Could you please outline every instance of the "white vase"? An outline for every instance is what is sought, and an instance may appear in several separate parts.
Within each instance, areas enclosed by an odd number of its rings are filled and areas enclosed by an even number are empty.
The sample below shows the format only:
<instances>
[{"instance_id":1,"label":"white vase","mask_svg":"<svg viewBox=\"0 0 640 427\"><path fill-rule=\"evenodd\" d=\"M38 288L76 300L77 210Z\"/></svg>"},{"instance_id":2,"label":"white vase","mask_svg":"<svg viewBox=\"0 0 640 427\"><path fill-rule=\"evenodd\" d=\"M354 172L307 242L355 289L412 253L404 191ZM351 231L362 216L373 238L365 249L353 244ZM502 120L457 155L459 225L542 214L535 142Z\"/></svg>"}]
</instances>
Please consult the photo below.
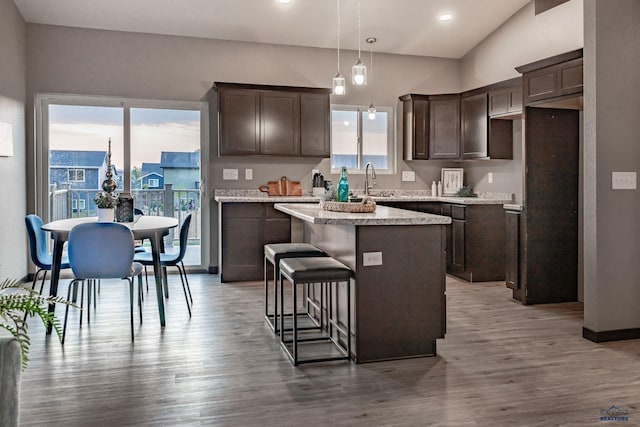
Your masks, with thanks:
<instances>
[{"instance_id":1,"label":"white vase","mask_svg":"<svg viewBox=\"0 0 640 427\"><path fill-rule=\"evenodd\" d=\"M114 222L115 216L115 209L113 208L99 208L97 209L98 213L98 222Z\"/></svg>"}]
</instances>

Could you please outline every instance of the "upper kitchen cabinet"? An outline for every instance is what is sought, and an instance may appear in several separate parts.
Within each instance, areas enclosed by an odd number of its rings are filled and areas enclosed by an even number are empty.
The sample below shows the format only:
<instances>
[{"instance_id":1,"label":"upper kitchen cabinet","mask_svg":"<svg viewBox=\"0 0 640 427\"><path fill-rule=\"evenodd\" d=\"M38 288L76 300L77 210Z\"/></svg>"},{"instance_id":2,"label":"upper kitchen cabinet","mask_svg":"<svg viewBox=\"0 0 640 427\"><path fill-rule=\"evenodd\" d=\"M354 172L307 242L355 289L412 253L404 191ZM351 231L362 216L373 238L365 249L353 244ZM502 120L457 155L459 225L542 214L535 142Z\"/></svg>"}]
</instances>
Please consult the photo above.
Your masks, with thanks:
<instances>
[{"instance_id":1,"label":"upper kitchen cabinet","mask_svg":"<svg viewBox=\"0 0 640 427\"><path fill-rule=\"evenodd\" d=\"M515 68L523 74L524 105L577 109L581 109L581 96L583 89L583 70L582 49L569 52Z\"/></svg>"},{"instance_id":2,"label":"upper kitchen cabinet","mask_svg":"<svg viewBox=\"0 0 640 427\"><path fill-rule=\"evenodd\" d=\"M462 114L462 148L463 158L467 159L472 158L488 158L488 125L489 121L488 112L488 93L480 93L473 95L461 98Z\"/></svg>"},{"instance_id":3,"label":"upper kitchen cabinet","mask_svg":"<svg viewBox=\"0 0 640 427\"><path fill-rule=\"evenodd\" d=\"M489 92L489 116L492 118L517 119L521 117L522 109L522 78L517 78L504 82L509 87L498 88L494 89Z\"/></svg>"},{"instance_id":4,"label":"upper kitchen cabinet","mask_svg":"<svg viewBox=\"0 0 640 427\"><path fill-rule=\"evenodd\" d=\"M399 97L403 104L403 116L404 160L451 159L460 159L460 95L423 95L409 94Z\"/></svg>"},{"instance_id":5,"label":"upper kitchen cabinet","mask_svg":"<svg viewBox=\"0 0 640 427\"><path fill-rule=\"evenodd\" d=\"M256 85L215 82L214 87L218 94L217 101L218 135L219 155L263 155L297 157L330 157L330 106L329 101L330 89Z\"/></svg>"},{"instance_id":6,"label":"upper kitchen cabinet","mask_svg":"<svg viewBox=\"0 0 640 427\"><path fill-rule=\"evenodd\" d=\"M408 94L399 98L403 103L403 134L404 160L425 160L429 159L429 103L427 95Z\"/></svg>"},{"instance_id":7,"label":"upper kitchen cabinet","mask_svg":"<svg viewBox=\"0 0 640 427\"><path fill-rule=\"evenodd\" d=\"M429 159L460 159L461 155L460 140L460 95L439 95L429 96Z\"/></svg>"}]
</instances>

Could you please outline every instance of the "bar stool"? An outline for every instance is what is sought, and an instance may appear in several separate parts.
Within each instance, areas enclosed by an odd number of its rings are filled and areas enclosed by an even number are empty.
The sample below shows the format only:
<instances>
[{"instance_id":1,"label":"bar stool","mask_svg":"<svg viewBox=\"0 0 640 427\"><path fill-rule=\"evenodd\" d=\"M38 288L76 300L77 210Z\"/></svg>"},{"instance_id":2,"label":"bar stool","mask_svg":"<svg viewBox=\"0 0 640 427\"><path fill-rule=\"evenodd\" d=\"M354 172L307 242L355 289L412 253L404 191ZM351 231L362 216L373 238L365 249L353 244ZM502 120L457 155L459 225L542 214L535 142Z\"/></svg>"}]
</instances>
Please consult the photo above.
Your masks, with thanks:
<instances>
[{"instance_id":1,"label":"bar stool","mask_svg":"<svg viewBox=\"0 0 640 427\"><path fill-rule=\"evenodd\" d=\"M302 363L320 362L336 360L351 360L351 289L350 279L352 275L352 270L332 257L322 257L289 258L280 260L280 306L284 311L284 281L285 277L292 285L292 340L285 340L284 316L280 316L280 336L281 346L295 366ZM299 331L297 317L297 286L301 284L307 285L312 283L320 283L322 294L326 289L328 302L327 319L328 331L321 331L321 335L303 338L298 337ZM303 359L299 359L299 343L329 341L333 343L340 352L340 356L327 356ZM346 329L339 324L338 320L333 320L333 309L332 284L338 293L338 284L346 281L347 295L347 310ZM340 334L345 337L346 347L340 343ZM335 339L333 332L335 327Z\"/></svg>"},{"instance_id":2,"label":"bar stool","mask_svg":"<svg viewBox=\"0 0 640 427\"><path fill-rule=\"evenodd\" d=\"M265 319L270 328L277 334L279 332L278 319L278 288L277 283L279 275L279 266L280 260L288 258L311 257L323 257L328 255L325 252L308 243L277 243L264 245L264 280L265 302ZM274 268L274 310L273 314L269 314L269 297L268 268L267 262L270 262Z\"/></svg>"}]
</instances>

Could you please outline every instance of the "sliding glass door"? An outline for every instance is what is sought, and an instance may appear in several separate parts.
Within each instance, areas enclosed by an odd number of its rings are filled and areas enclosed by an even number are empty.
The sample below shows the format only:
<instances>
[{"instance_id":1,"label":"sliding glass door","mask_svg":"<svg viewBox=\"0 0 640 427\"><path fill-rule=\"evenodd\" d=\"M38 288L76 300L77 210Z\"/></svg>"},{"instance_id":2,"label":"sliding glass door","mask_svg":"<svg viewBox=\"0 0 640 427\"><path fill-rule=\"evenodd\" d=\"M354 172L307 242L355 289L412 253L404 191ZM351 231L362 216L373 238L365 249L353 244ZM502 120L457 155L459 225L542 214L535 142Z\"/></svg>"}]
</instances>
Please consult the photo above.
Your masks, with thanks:
<instances>
[{"instance_id":1,"label":"sliding glass door","mask_svg":"<svg viewBox=\"0 0 640 427\"><path fill-rule=\"evenodd\" d=\"M100 189L109 165L108 148L111 140L111 163L113 178L117 184L116 192L129 192L134 200L134 206L145 215L174 216L181 223L188 214L192 215L188 249L185 264L204 267L209 252L201 250L209 242L203 242L203 217L208 217L207 204L201 204L202 178L206 172L202 169L203 125L205 104L61 96L42 96L39 103L40 127L37 151L41 160L38 165L40 204L38 211L45 221L76 217L96 216L96 208L93 198ZM165 241L168 246L178 245L178 229Z\"/></svg>"}]
</instances>

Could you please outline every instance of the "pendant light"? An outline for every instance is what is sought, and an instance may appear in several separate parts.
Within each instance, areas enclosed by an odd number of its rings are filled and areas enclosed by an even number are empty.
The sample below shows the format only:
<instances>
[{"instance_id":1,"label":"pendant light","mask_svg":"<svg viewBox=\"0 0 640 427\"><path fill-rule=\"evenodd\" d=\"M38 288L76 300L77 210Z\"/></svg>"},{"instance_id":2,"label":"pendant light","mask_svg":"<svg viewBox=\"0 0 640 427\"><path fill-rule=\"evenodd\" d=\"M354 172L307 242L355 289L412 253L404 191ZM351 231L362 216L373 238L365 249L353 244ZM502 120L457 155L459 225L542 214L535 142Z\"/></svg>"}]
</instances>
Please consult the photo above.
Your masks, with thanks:
<instances>
[{"instance_id":1,"label":"pendant light","mask_svg":"<svg viewBox=\"0 0 640 427\"><path fill-rule=\"evenodd\" d=\"M332 86L334 95L345 95L346 91L346 83L344 77L340 73L340 0L337 0L338 29L337 34L338 38L337 47L337 72L334 77Z\"/></svg>"},{"instance_id":2,"label":"pendant light","mask_svg":"<svg viewBox=\"0 0 640 427\"><path fill-rule=\"evenodd\" d=\"M357 86L361 86L366 85L367 79L367 72L366 67L363 63L361 59L361 39L360 5L360 0L357 1L358 19L358 59L355 64L352 68L352 84Z\"/></svg>"},{"instance_id":3,"label":"pendant light","mask_svg":"<svg viewBox=\"0 0 640 427\"><path fill-rule=\"evenodd\" d=\"M376 108L373 103L373 88L370 84L371 101L367 111L368 113L368 118L373 121L376 117ZM378 40L374 37L369 37L365 40L370 46L370 74L373 79L373 64L372 45Z\"/></svg>"}]
</instances>

